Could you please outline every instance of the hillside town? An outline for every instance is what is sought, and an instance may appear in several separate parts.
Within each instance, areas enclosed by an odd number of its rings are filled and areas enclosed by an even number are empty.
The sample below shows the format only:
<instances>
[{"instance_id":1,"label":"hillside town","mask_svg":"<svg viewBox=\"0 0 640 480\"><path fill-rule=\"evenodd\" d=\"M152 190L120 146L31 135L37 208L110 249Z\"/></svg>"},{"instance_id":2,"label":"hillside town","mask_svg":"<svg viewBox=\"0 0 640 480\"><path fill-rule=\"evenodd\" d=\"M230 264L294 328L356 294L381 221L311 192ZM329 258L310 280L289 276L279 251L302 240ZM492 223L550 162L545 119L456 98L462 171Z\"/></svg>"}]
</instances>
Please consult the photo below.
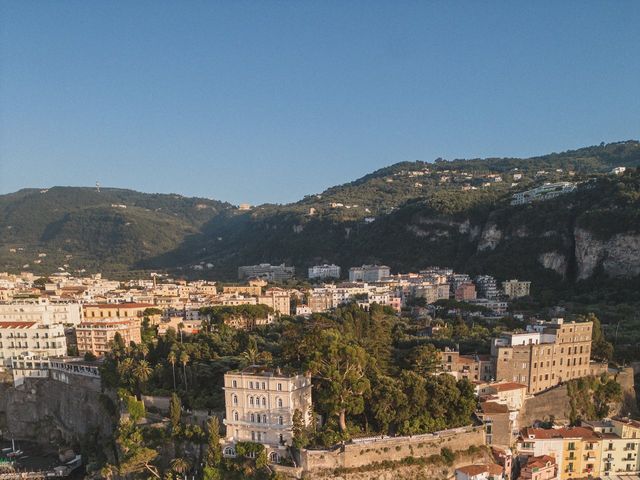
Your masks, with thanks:
<instances>
[{"instance_id":1,"label":"hillside town","mask_svg":"<svg viewBox=\"0 0 640 480\"><path fill-rule=\"evenodd\" d=\"M383 308L393 316L410 318L418 324L416 337L436 341L449 326L437 318L446 315L473 321L493 322L506 317L521 320L522 328L503 330L492 338L488 353L461 352L454 344L434 350L434 367L425 375L450 377L471 384L476 404L468 423L453 429L413 435L387 434L369 439L354 437L338 444L338 450L325 450L322 462L316 450L300 447L300 432L328 419L315 416L316 376L308 371L281 368L277 363L262 362L254 355L245 366L223 372L222 383L224 410L220 415L224 430L219 442L223 457L234 459L245 452L248 444L261 445L270 465L290 475L336 468L359 468L371 462L347 459L350 448L395 449L388 461L398 461L407 457L396 453L406 446L419 457L433 455L435 438L446 438L467 448L485 446L489 453L482 464L456 465L455 479L549 479L614 478L618 475L640 474L640 423L619 407L616 413L604 404L602 420L568 418L561 406L546 403L575 382L589 379L609 385L608 379L616 379L626 392L633 391L633 373L592 358L593 321L525 318L510 307L512 302L530 296L530 281L507 278L501 282L489 275L472 276L441 267L430 267L415 273L393 273L385 265L365 265L349 268L347 281L342 281L339 265L318 265L308 269L308 281L288 288L296 269L283 265L263 264L238 268L238 284L178 280L154 273L149 279L109 280L98 274L82 278L59 272L43 279L30 273L0 275L0 374L3 382L15 389L28 388L32 381L45 380L97 392L104 390L104 365L118 345L136 347L144 344L143 335L155 343L170 335L182 339L225 328L250 334L280 323L287 318L299 318L303 323L349 305L364 313ZM160 397L146 396L143 404L148 408L163 402ZM603 402L617 401L615 394ZM180 356L183 367L190 361Z\"/></svg>"}]
</instances>

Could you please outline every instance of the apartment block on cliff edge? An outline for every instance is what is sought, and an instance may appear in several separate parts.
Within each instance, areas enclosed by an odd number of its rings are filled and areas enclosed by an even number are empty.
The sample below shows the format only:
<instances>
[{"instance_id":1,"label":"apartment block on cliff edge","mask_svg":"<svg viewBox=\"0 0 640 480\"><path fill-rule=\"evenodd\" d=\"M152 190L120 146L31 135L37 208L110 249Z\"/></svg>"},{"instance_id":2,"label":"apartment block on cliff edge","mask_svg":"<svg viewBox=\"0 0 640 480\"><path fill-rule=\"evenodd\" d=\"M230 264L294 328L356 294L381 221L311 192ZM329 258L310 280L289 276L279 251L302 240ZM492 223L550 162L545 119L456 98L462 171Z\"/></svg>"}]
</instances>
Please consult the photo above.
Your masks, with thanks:
<instances>
[{"instance_id":1,"label":"apartment block on cliff edge","mask_svg":"<svg viewBox=\"0 0 640 480\"><path fill-rule=\"evenodd\" d=\"M526 385L530 394L539 393L571 379L587 376L591 373L590 361L592 330L592 322L565 322L559 318L548 322L541 322L527 327L527 331L506 333L493 340L491 353L496 380L522 383Z\"/></svg>"}]
</instances>

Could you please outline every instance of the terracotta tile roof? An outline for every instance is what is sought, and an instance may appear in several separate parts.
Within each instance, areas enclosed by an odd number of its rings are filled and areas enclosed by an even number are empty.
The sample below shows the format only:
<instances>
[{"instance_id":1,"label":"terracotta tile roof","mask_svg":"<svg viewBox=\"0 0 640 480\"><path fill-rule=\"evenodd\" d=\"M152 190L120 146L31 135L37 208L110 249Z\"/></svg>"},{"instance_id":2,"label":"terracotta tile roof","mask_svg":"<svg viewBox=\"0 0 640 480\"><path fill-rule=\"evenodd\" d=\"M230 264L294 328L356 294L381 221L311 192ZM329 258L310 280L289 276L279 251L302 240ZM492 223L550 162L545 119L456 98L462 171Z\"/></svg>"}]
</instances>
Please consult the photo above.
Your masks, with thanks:
<instances>
[{"instance_id":1,"label":"terracotta tile roof","mask_svg":"<svg viewBox=\"0 0 640 480\"><path fill-rule=\"evenodd\" d=\"M503 468L496 464L481 464L479 465L469 465L457 468L456 470L464 473L469 476L475 476L487 472L493 475L498 475L503 473Z\"/></svg>"},{"instance_id":2,"label":"terracotta tile roof","mask_svg":"<svg viewBox=\"0 0 640 480\"><path fill-rule=\"evenodd\" d=\"M541 455L543 456L530 457L527 462L525 468L529 468L544 467L549 463L552 465L556 465L555 458L548 455Z\"/></svg>"},{"instance_id":3,"label":"terracotta tile roof","mask_svg":"<svg viewBox=\"0 0 640 480\"><path fill-rule=\"evenodd\" d=\"M483 413L487 414L508 413L508 406L494 402L480 402L480 406L483 412Z\"/></svg>"},{"instance_id":4,"label":"terracotta tile roof","mask_svg":"<svg viewBox=\"0 0 640 480\"><path fill-rule=\"evenodd\" d=\"M530 438L539 439L568 438L577 438L595 440L600 440L601 436L597 434L591 429L584 427L563 427L561 428L553 429L531 428L526 428L522 430L521 435L524 441Z\"/></svg>"},{"instance_id":5,"label":"terracotta tile roof","mask_svg":"<svg viewBox=\"0 0 640 480\"><path fill-rule=\"evenodd\" d=\"M491 385L491 387L495 388L498 392L505 391L521 389L526 389L527 387L526 385L518 383L512 382L505 382L507 383L503 383Z\"/></svg>"},{"instance_id":6,"label":"terracotta tile roof","mask_svg":"<svg viewBox=\"0 0 640 480\"><path fill-rule=\"evenodd\" d=\"M12 328L25 329L33 327L36 323L37 322L17 321L3 321L1 322L0 323L0 328Z\"/></svg>"}]
</instances>

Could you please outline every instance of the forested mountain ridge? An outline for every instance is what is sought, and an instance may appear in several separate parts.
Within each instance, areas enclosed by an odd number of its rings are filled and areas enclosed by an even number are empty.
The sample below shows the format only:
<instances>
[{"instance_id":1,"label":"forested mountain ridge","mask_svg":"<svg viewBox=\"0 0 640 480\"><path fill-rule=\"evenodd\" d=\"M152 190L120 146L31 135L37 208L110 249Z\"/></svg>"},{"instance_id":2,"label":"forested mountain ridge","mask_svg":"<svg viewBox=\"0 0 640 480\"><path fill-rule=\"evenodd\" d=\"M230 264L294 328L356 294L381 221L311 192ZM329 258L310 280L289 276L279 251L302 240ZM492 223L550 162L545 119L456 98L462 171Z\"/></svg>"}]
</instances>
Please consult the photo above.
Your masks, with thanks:
<instances>
[{"instance_id":1,"label":"forested mountain ridge","mask_svg":"<svg viewBox=\"0 0 640 480\"><path fill-rule=\"evenodd\" d=\"M24 190L0 197L0 268L14 271L24 269L45 273L59 268L122 273L135 269L169 269L185 274L232 279L239 265L263 262L293 264L304 273L304 267L327 260L348 267L362 262L386 262L396 271L414 270L431 264L448 265L464 271L493 273L499 277L526 276L557 282L588 278L599 271L614 276L634 276L635 266L621 253L634 251L638 226L637 173L630 170L623 176L607 175L614 166L640 166L640 142L626 141L526 159L484 159L399 163L376 171L357 180L286 205L265 204L244 212L227 203L172 195L149 195L128 190L58 187L45 190ZM551 201L522 206L509 206L511 194L548 181L588 182L576 192ZM195 265L214 265L210 269L194 270Z\"/></svg>"}]
</instances>

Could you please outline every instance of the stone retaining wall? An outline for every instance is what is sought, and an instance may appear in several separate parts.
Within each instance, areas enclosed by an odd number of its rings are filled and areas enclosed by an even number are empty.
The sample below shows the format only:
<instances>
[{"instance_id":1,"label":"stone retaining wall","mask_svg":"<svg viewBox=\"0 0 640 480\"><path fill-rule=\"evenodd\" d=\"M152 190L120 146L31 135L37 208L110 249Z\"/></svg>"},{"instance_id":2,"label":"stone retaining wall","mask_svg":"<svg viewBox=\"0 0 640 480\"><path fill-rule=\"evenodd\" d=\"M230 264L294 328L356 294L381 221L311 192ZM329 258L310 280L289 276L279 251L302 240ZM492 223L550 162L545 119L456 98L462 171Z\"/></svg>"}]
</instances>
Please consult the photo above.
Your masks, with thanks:
<instances>
[{"instance_id":1,"label":"stone retaining wall","mask_svg":"<svg viewBox=\"0 0 640 480\"><path fill-rule=\"evenodd\" d=\"M440 454L442 448L449 448L452 452L466 450L471 446L481 447L485 445L485 436L483 427L463 427L463 428L444 431L431 434L406 437L375 437L357 440L332 450L302 450L300 457L300 465L305 472L343 468L356 468L368 465L375 462L392 461L397 461L410 457L427 457Z\"/></svg>"}]
</instances>

